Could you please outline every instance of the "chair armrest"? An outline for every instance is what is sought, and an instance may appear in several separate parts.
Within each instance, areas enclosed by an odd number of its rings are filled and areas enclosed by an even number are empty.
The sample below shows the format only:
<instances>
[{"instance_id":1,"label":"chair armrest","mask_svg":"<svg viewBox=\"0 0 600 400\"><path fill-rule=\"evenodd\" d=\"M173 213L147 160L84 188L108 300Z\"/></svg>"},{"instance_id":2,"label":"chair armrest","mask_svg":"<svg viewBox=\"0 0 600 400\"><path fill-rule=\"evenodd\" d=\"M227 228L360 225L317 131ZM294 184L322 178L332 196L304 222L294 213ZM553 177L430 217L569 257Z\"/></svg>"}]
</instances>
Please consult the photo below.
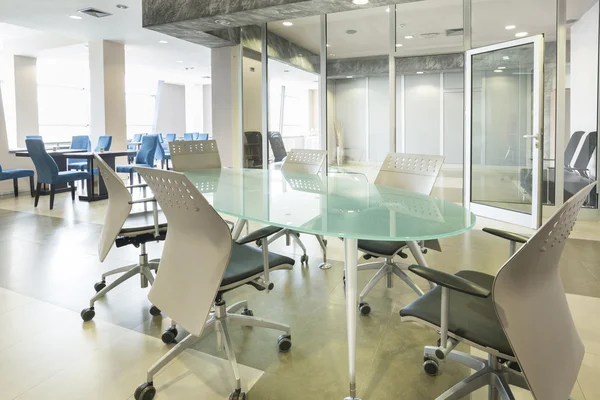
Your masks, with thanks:
<instances>
[{"instance_id":1,"label":"chair armrest","mask_svg":"<svg viewBox=\"0 0 600 400\"><path fill-rule=\"evenodd\" d=\"M510 232L496 229L488 228L483 228L484 233L485 232L493 235L510 241L519 243L523 244L527 242L529 238L525 236Z\"/></svg>"},{"instance_id":2,"label":"chair armrest","mask_svg":"<svg viewBox=\"0 0 600 400\"><path fill-rule=\"evenodd\" d=\"M418 265L409 265L409 270L419 276L431 282L433 282L443 287L477 297L486 298L490 296L491 292L483 287L464 278L451 274L430 268Z\"/></svg>"},{"instance_id":3,"label":"chair armrest","mask_svg":"<svg viewBox=\"0 0 600 400\"><path fill-rule=\"evenodd\" d=\"M271 226L267 226L254 231L242 238L236 240L236 243L241 245L263 239L276 233L283 229L283 228Z\"/></svg>"}]
</instances>

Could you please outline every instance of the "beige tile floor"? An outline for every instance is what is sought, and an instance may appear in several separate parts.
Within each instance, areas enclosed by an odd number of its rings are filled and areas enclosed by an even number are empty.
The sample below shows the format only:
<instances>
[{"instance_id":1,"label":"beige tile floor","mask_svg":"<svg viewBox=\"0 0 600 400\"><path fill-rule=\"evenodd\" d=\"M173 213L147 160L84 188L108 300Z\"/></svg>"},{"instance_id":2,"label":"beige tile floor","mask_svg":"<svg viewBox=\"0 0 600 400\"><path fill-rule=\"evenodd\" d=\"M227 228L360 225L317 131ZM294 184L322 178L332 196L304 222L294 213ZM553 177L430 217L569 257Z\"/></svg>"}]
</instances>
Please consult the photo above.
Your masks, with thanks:
<instances>
[{"instance_id":1,"label":"beige tile floor","mask_svg":"<svg viewBox=\"0 0 600 400\"><path fill-rule=\"evenodd\" d=\"M136 249L114 249L104 265L98 262L95 242L104 216L105 203L71 203L67 194L58 196L55 210L49 211L45 197L35 210L30 198L0 198L0 224L8 229L0 230L0 286L15 290L0 290L0 399L129 399L138 384L145 380L145 370L168 349L157 338L169 323L168 318L149 318L146 290L140 290L136 280L125 284L98 305L98 314L93 324L82 324L77 313L87 302L100 271L135 261ZM334 268L324 272L317 268L321 255L316 240L308 235L302 235L311 258L310 266L274 274L275 289L268 296L247 286L228 294L227 300L248 299L255 314L291 324L295 346L289 354L278 354L273 348L278 332L248 329L234 331L233 339L244 382L252 400L341 399L346 395L347 379L344 296L341 282L343 250L340 240L329 238L328 250ZM358 389L364 400L395 399L432 399L467 375L467 369L448 364L440 377L430 378L421 373L422 345L435 343L435 333L416 324L401 323L397 312L415 297L409 290L398 282L390 291L381 285L368 297L374 311L368 318L359 318ZM593 242L599 236L598 222L577 223L574 238L569 241L560 267L575 317L587 351L578 382L573 393L575 399L600 399L600 344L598 333L600 329L600 247ZM229 369L216 349L214 337L210 337L162 372L157 379L158 399L224 399L230 390ZM505 262L507 244L484 234L478 229L491 225L506 228L505 224L479 219L475 230L459 237L446 239L442 243L444 253L431 252L426 256L430 265L450 272L467 268L493 273ZM440 195L456 196L460 191L458 178L450 173L436 189ZM298 260L300 254L294 246L286 247L283 240L271 246L272 250L292 255ZM28 283L29 274L41 269L44 280ZM360 273L360 286L368 281L370 273ZM160 245L152 245L150 255L160 253ZM24 223L8 223L17 215ZM484 399L486 394L476 393L472 399ZM529 394L518 392L518 399L526 399ZM425 288L425 281L416 281Z\"/></svg>"}]
</instances>

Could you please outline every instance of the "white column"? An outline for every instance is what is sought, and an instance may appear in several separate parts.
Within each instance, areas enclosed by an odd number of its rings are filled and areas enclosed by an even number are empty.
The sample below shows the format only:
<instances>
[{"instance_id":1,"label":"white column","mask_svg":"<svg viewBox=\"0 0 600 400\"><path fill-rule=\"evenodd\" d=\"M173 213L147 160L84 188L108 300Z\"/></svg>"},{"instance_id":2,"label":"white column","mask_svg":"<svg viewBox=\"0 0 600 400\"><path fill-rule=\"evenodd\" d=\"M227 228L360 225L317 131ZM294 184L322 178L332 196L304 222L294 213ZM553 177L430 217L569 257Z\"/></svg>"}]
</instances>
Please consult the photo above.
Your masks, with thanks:
<instances>
[{"instance_id":1,"label":"white column","mask_svg":"<svg viewBox=\"0 0 600 400\"><path fill-rule=\"evenodd\" d=\"M213 138L217 141L223 166L238 168L242 167L242 143L239 108L240 99L239 90L239 80L240 68L238 56L238 46L231 47L215 48L211 50L212 110L212 130Z\"/></svg>"},{"instance_id":2,"label":"white column","mask_svg":"<svg viewBox=\"0 0 600 400\"><path fill-rule=\"evenodd\" d=\"M90 91L90 130L93 148L99 137L103 135L112 135L112 150L126 150L126 130L125 80L125 53L123 44L109 41L100 41L89 42Z\"/></svg>"}]
</instances>

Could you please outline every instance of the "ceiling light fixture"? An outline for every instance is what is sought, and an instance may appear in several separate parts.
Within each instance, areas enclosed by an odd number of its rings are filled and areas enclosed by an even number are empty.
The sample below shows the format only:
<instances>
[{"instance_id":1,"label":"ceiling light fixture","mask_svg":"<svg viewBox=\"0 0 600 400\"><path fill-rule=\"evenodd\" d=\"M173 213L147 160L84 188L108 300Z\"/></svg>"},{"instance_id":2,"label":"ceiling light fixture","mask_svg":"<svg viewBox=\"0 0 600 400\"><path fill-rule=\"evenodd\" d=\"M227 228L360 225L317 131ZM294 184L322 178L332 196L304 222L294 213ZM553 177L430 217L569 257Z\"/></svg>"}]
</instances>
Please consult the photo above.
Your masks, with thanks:
<instances>
[{"instance_id":1,"label":"ceiling light fixture","mask_svg":"<svg viewBox=\"0 0 600 400\"><path fill-rule=\"evenodd\" d=\"M334 53L332 53L328 55L332 56L336 56L335 55Z\"/></svg>"},{"instance_id":2,"label":"ceiling light fixture","mask_svg":"<svg viewBox=\"0 0 600 400\"><path fill-rule=\"evenodd\" d=\"M185 61L179 60L175 62L179 63L183 63Z\"/></svg>"},{"instance_id":3,"label":"ceiling light fixture","mask_svg":"<svg viewBox=\"0 0 600 400\"><path fill-rule=\"evenodd\" d=\"M222 25L227 26L231 24L231 22L227 20L222 19L218 19L214 21L216 23L220 25Z\"/></svg>"},{"instance_id":4,"label":"ceiling light fixture","mask_svg":"<svg viewBox=\"0 0 600 400\"><path fill-rule=\"evenodd\" d=\"M369 3L369 0L352 0L352 3L356 5L364 5Z\"/></svg>"},{"instance_id":5,"label":"ceiling light fixture","mask_svg":"<svg viewBox=\"0 0 600 400\"><path fill-rule=\"evenodd\" d=\"M423 71L419 71L415 73L419 75L421 75L425 73Z\"/></svg>"},{"instance_id":6,"label":"ceiling light fixture","mask_svg":"<svg viewBox=\"0 0 600 400\"><path fill-rule=\"evenodd\" d=\"M83 18L80 16L74 15L70 15L69 18L76 20L80 20Z\"/></svg>"},{"instance_id":7,"label":"ceiling light fixture","mask_svg":"<svg viewBox=\"0 0 600 400\"><path fill-rule=\"evenodd\" d=\"M326 47L330 47L331 45L330 44L326 44Z\"/></svg>"},{"instance_id":8,"label":"ceiling light fixture","mask_svg":"<svg viewBox=\"0 0 600 400\"><path fill-rule=\"evenodd\" d=\"M514 25L509 25L505 26L505 29L507 30L511 30L516 28L516 26Z\"/></svg>"},{"instance_id":9,"label":"ceiling light fixture","mask_svg":"<svg viewBox=\"0 0 600 400\"><path fill-rule=\"evenodd\" d=\"M499 67L497 69L499 70L503 70L507 68L504 66Z\"/></svg>"},{"instance_id":10,"label":"ceiling light fixture","mask_svg":"<svg viewBox=\"0 0 600 400\"><path fill-rule=\"evenodd\" d=\"M412 35L409 35L405 36L405 39L412 39L415 37Z\"/></svg>"},{"instance_id":11,"label":"ceiling light fixture","mask_svg":"<svg viewBox=\"0 0 600 400\"><path fill-rule=\"evenodd\" d=\"M352 76L346 76L347 79L351 79L354 77Z\"/></svg>"},{"instance_id":12,"label":"ceiling light fixture","mask_svg":"<svg viewBox=\"0 0 600 400\"><path fill-rule=\"evenodd\" d=\"M395 47L401 47L404 45L399 43L395 45L397 46Z\"/></svg>"},{"instance_id":13,"label":"ceiling light fixture","mask_svg":"<svg viewBox=\"0 0 600 400\"><path fill-rule=\"evenodd\" d=\"M390 8L388 7L386 10L386 12L390 13L388 12L390 12Z\"/></svg>"},{"instance_id":14,"label":"ceiling light fixture","mask_svg":"<svg viewBox=\"0 0 600 400\"><path fill-rule=\"evenodd\" d=\"M159 43L162 44L166 44L169 42L165 40L160 40Z\"/></svg>"},{"instance_id":15,"label":"ceiling light fixture","mask_svg":"<svg viewBox=\"0 0 600 400\"><path fill-rule=\"evenodd\" d=\"M528 32L519 32L515 34L515 37L519 38L524 37L528 35Z\"/></svg>"},{"instance_id":16,"label":"ceiling light fixture","mask_svg":"<svg viewBox=\"0 0 600 400\"><path fill-rule=\"evenodd\" d=\"M493 71L496 73L500 73L504 72L500 69L497 69Z\"/></svg>"},{"instance_id":17,"label":"ceiling light fixture","mask_svg":"<svg viewBox=\"0 0 600 400\"><path fill-rule=\"evenodd\" d=\"M128 9L129 7L127 5L121 4L117 4L116 7L120 9Z\"/></svg>"},{"instance_id":18,"label":"ceiling light fixture","mask_svg":"<svg viewBox=\"0 0 600 400\"><path fill-rule=\"evenodd\" d=\"M508 56L503 56L502 59L505 60L510 60L510 57Z\"/></svg>"},{"instance_id":19,"label":"ceiling light fixture","mask_svg":"<svg viewBox=\"0 0 600 400\"><path fill-rule=\"evenodd\" d=\"M289 21L287 21L283 22L283 25L286 26L292 26L293 24L293 23Z\"/></svg>"}]
</instances>

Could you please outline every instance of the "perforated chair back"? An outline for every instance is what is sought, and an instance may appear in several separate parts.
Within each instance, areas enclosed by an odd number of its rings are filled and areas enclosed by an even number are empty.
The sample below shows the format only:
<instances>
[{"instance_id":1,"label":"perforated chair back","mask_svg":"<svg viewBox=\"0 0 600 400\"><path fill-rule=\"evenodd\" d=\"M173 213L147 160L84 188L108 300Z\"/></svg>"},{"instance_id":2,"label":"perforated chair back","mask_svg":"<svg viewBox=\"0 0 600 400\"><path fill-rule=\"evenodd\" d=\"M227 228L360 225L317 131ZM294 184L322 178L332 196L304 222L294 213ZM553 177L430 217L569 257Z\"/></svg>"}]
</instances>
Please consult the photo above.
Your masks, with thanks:
<instances>
[{"instance_id":1,"label":"perforated chair back","mask_svg":"<svg viewBox=\"0 0 600 400\"><path fill-rule=\"evenodd\" d=\"M221 168L221 162L216 140L182 141L169 142L170 153L173 166L173 170L182 172L205 169L217 169Z\"/></svg>"},{"instance_id":2,"label":"perforated chair back","mask_svg":"<svg viewBox=\"0 0 600 400\"><path fill-rule=\"evenodd\" d=\"M595 184L595 182L580 191L566 202L509 260L501 269L495 279L492 291L495 308L502 326L534 397L545 400L563 400L569 397L577 378L584 354L584 347L576 329L567 301L559 272L559 261L567 239L575 223L579 211Z\"/></svg>"},{"instance_id":3,"label":"perforated chair back","mask_svg":"<svg viewBox=\"0 0 600 400\"><path fill-rule=\"evenodd\" d=\"M123 225L131 212L132 206L130 203L132 199L130 192L125 186L122 180L112 168L98 155L94 153L94 162L103 178L108 194L108 206L105 215L104 223L98 244L98 251L100 262L104 261L116 239Z\"/></svg>"},{"instance_id":4,"label":"perforated chair back","mask_svg":"<svg viewBox=\"0 0 600 400\"><path fill-rule=\"evenodd\" d=\"M182 173L137 167L138 172L149 185L169 224L169 232L165 241L157 276L148 296L150 301L189 332L195 335L200 335L230 259L232 246L232 239L229 227L191 182Z\"/></svg>"},{"instance_id":5,"label":"perforated chair back","mask_svg":"<svg viewBox=\"0 0 600 400\"><path fill-rule=\"evenodd\" d=\"M286 173L297 173L318 174L323 167L325 162L326 154L326 150L291 149L284 161L281 170Z\"/></svg>"},{"instance_id":6,"label":"perforated chair back","mask_svg":"<svg viewBox=\"0 0 600 400\"><path fill-rule=\"evenodd\" d=\"M396 153L388 153L375 180L375 184L379 185L388 186L426 195L430 195L443 164L444 156L412 154Z\"/></svg>"}]
</instances>

